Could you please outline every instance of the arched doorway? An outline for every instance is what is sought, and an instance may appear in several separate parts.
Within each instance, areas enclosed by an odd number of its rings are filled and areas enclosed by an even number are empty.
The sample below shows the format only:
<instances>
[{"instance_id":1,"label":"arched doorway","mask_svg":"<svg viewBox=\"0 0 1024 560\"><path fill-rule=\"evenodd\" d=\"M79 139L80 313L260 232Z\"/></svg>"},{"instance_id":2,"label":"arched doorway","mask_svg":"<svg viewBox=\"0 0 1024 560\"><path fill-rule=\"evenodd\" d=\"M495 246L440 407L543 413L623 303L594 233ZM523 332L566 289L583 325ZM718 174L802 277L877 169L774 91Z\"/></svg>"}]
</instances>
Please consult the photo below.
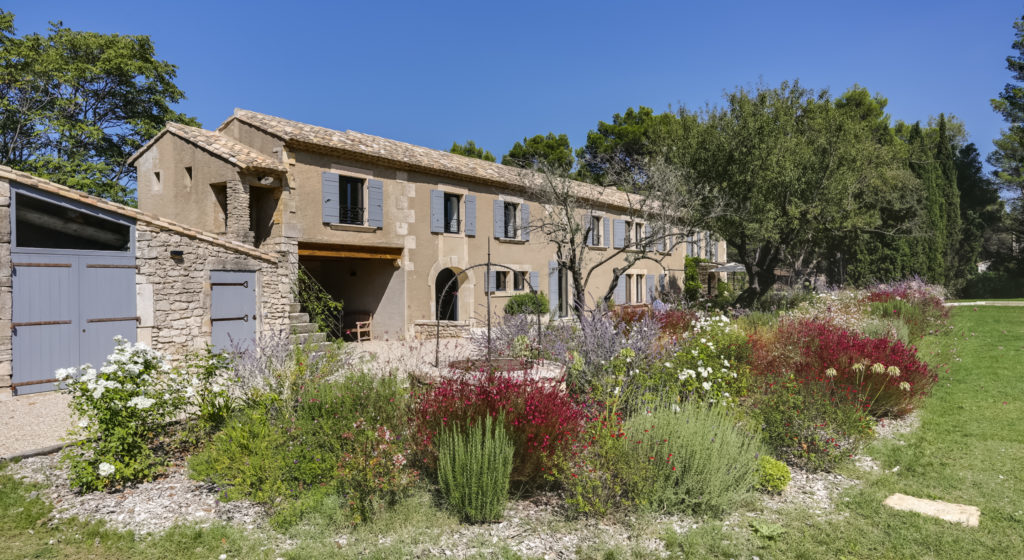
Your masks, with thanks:
<instances>
[{"instance_id":1,"label":"arched doorway","mask_svg":"<svg viewBox=\"0 0 1024 560\"><path fill-rule=\"evenodd\" d=\"M439 321L458 321L458 293L459 283L456 279L457 275L451 268L445 268L439 272L435 280L436 306L436 319Z\"/></svg>"}]
</instances>

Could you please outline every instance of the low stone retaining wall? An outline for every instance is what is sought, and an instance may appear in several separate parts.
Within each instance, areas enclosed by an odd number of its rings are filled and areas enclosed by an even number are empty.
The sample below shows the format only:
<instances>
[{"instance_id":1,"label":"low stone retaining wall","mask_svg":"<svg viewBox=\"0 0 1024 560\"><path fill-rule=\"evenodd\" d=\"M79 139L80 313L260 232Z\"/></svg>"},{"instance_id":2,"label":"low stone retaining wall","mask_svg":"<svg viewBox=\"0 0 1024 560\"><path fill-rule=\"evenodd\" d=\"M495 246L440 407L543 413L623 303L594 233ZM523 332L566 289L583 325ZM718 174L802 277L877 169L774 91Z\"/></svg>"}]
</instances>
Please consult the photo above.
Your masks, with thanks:
<instances>
[{"instance_id":1,"label":"low stone retaining wall","mask_svg":"<svg viewBox=\"0 0 1024 560\"><path fill-rule=\"evenodd\" d=\"M414 323L413 328L413 335L416 340L427 340L435 338L440 330L440 338L462 338L469 337L471 333L471 323L464 321L425 321L421 320Z\"/></svg>"}]
</instances>

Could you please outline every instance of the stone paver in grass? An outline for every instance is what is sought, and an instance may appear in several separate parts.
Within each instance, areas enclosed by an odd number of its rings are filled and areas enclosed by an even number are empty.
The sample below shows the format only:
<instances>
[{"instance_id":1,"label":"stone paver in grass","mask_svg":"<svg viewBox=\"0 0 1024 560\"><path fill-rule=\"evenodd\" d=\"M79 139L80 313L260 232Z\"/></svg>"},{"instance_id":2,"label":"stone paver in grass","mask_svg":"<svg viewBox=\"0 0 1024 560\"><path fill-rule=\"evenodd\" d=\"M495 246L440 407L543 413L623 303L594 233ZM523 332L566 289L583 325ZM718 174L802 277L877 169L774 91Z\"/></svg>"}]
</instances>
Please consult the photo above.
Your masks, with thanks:
<instances>
[{"instance_id":1,"label":"stone paver in grass","mask_svg":"<svg viewBox=\"0 0 1024 560\"><path fill-rule=\"evenodd\" d=\"M890 496L885 500L884 504L897 510L914 512L938 518L955 523L959 523L968 527L974 527L978 526L981 511L977 507L940 501L917 498L897 493Z\"/></svg>"}]
</instances>

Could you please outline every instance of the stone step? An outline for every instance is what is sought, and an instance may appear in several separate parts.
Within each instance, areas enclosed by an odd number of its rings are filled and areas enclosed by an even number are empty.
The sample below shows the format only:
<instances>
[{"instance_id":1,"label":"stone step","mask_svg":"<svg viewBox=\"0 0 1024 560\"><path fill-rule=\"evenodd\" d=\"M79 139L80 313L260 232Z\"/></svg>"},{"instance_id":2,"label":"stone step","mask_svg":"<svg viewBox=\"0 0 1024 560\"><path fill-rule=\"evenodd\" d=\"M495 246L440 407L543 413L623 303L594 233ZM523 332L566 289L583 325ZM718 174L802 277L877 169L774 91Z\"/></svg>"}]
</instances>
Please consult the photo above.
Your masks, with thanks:
<instances>
[{"instance_id":1,"label":"stone step","mask_svg":"<svg viewBox=\"0 0 1024 560\"><path fill-rule=\"evenodd\" d=\"M320 332L313 332L311 333L293 334L291 337L291 343L298 345L303 345L313 343L321 343L326 342L327 334Z\"/></svg>"},{"instance_id":2,"label":"stone step","mask_svg":"<svg viewBox=\"0 0 1024 560\"><path fill-rule=\"evenodd\" d=\"M294 303L294 302L288 304L288 309L289 313L297 313L301 312L301 303Z\"/></svg>"},{"instance_id":3,"label":"stone step","mask_svg":"<svg viewBox=\"0 0 1024 560\"><path fill-rule=\"evenodd\" d=\"M303 322L305 323L292 323L290 326L290 330L291 334L300 334L313 333L317 332L318 328L317 324L313 323Z\"/></svg>"},{"instance_id":4,"label":"stone step","mask_svg":"<svg viewBox=\"0 0 1024 560\"><path fill-rule=\"evenodd\" d=\"M289 320L291 324L301 324L310 322L310 318L308 313L291 312L289 314Z\"/></svg>"}]
</instances>

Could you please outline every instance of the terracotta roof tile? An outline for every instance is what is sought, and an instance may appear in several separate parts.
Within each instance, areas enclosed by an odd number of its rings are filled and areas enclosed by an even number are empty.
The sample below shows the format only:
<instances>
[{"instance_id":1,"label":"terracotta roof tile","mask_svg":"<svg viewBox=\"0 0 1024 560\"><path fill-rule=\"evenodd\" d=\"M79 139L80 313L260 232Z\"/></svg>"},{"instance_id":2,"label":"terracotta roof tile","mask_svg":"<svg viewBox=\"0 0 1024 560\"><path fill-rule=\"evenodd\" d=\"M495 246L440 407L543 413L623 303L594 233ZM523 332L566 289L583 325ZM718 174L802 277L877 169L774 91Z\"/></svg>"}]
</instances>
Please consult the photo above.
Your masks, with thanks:
<instances>
[{"instance_id":1,"label":"terracotta roof tile","mask_svg":"<svg viewBox=\"0 0 1024 560\"><path fill-rule=\"evenodd\" d=\"M163 131L151 140L130 158L129 163L131 163L147 150L165 133L170 133L211 153L227 161L242 170L251 171L268 171L285 173L287 169L285 165L258 151L218 132L202 129L168 121Z\"/></svg>"},{"instance_id":2,"label":"terracotta roof tile","mask_svg":"<svg viewBox=\"0 0 1024 560\"><path fill-rule=\"evenodd\" d=\"M452 176L522 189L529 182L540 177L539 173L389 139L352 131L341 131L303 123L243 109L236 109L233 116L224 122L217 130L223 130L233 119L237 119L289 142L309 145L346 152L383 160L447 176ZM581 197L606 205L628 208L631 204L628 195L618 189L574 181L574 187L579 189Z\"/></svg>"}]
</instances>

